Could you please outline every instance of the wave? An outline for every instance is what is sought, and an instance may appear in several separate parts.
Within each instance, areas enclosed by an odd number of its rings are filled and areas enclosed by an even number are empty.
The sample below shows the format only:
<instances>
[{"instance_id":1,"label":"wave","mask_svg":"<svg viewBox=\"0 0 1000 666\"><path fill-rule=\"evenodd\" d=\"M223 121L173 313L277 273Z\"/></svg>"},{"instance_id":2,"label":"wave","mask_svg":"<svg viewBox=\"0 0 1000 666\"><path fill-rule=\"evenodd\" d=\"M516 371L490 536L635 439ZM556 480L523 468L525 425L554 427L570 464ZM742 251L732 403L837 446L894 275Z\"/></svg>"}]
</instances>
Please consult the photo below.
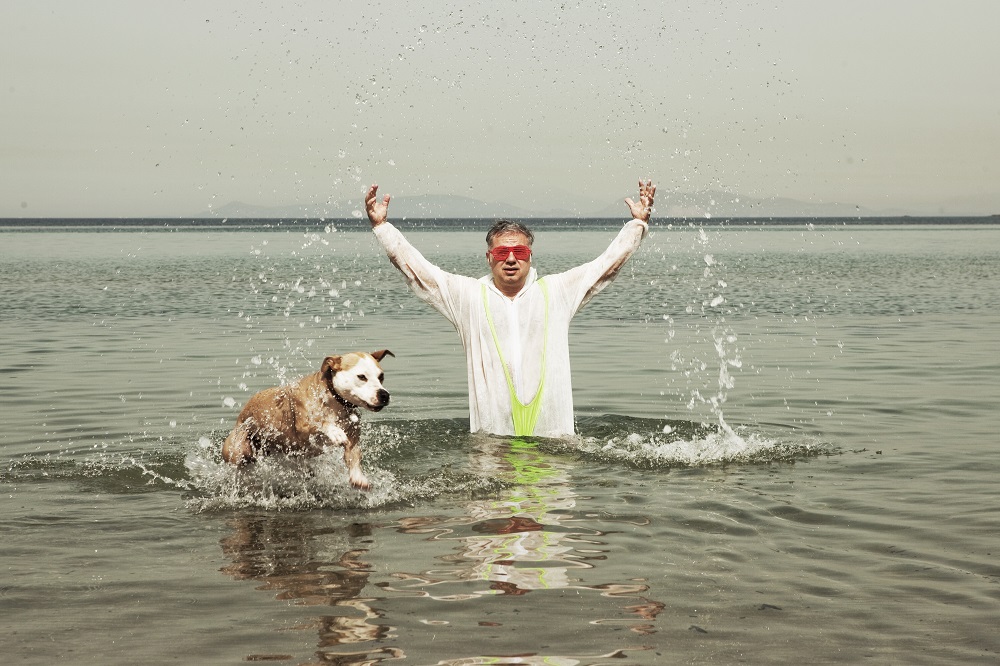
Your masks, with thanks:
<instances>
[{"instance_id":1,"label":"wave","mask_svg":"<svg viewBox=\"0 0 1000 666\"><path fill-rule=\"evenodd\" d=\"M373 488L366 492L352 488L339 449L312 459L274 457L240 470L222 461L218 450L226 432L211 432L194 441L167 442L167 446L135 453L108 451L27 456L11 461L6 471L0 471L0 482L13 484L66 482L97 493L126 494L179 490L187 507L195 512L259 509L271 511L326 509L367 511L446 498L474 499L499 496L505 488L553 479L551 474L524 476L525 468L558 469L559 483L570 483L574 468L591 463L652 470L766 464L839 453L836 448L815 437L777 425L768 433L757 426L730 427L612 415L579 418L579 434L571 439L515 439L469 433L466 419L386 420L364 424L364 466Z\"/></svg>"}]
</instances>

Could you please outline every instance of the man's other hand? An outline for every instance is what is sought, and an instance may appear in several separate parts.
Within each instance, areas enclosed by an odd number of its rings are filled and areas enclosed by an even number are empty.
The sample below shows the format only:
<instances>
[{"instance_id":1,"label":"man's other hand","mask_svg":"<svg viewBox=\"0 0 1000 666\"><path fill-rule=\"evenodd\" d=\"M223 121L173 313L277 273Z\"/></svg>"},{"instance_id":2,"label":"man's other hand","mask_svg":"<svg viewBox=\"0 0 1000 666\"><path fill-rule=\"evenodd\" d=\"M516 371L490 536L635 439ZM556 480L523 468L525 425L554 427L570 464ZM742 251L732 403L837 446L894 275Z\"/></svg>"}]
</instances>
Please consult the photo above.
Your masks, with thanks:
<instances>
[{"instance_id":1,"label":"man's other hand","mask_svg":"<svg viewBox=\"0 0 1000 666\"><path fill-rule=\"evenodd\" d=\"M378 184L372 184L367 193L365 199L365 205L367 214L373 228L387 221L388 213L388 206L390 199L390 195L385 195L381 203L377 199Z\"/></svg>"},{"instance_id":2,"label":"man's other hand","mask_svg":"<svg viewBox=\"0 0 1000 666\"><path fill-rule=\"evenodd\" d=\"M656 187L651 180L645 180L639 179L639 202L635 202L630 198L626 198L625 201L631 212L632 217L648 223L651 215L655 195Z\"/></svg>"}]
</instances>

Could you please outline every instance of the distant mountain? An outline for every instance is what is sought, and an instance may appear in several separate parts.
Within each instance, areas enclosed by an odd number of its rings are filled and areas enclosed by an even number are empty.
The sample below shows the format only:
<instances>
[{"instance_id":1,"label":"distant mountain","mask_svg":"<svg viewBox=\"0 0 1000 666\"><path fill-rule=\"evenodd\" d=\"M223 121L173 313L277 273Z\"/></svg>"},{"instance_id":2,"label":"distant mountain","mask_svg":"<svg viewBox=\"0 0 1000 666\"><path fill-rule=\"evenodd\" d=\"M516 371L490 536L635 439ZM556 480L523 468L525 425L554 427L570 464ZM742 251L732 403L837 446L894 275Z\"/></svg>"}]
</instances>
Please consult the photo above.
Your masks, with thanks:
<instances>
[{"instance_id":1,"label":"distant mountain","mask_svg":"<svg viewBox=\"0 0 1000 666\"><path fill-rule=\"evenodd\" d=\"M658 216L671 218L738 217L844 217L899 216L911 213L903 210L872 210L850 204L806 202L785 198L756 198L718 191L693 193L659 193L656 207ZM591 202L574 205L565 199L560 201L563 206L556 208L524 208L500 202L487 202L469 197L453 195L419 195L393 197L390 206L391 217L399 219L464 218L617 218L629 215L623 197L602 207ZM363 200L359 199L345 200L319 205L263 206L238 202L232 202L204 213L205 218L283 218L287 219L364 218Z\"/></svg>"},{"instance_id":2,"label":"distant mountain","mask_svg":"<svg viewBox=\"0 0 1000 666\"><path fill-rule=\"evenodd\" d=\"M450 195L393 196L390 206L391 216L395 218L491 218L507 216L514 217L539 217L537 213L502 203L491 203L467 197ZM364 218L364 203L360 198L356 200L346 200L319 205L262 206L240 202L232 202L208 212L208 217L255 218L284 218L288 219L305 218Z\"/></svg>"},{"instance_id":3,"label":"distant mountain","mask_svg":"<svg viewBox=\"0 0 1000 666\"><path fill-rule=\"evenodd\" d=\"M806 202L788 198L757 198L719 191L707 191L695 193L657 194L656 212L658 216L673 218L750 218L773 217L860 217L905 215L908 211L898 210L873 210L851 204L838 203ZM615 203L598 212L599 217L613 217L628 213L622 203Z\"/></svg>"}]
</instances>

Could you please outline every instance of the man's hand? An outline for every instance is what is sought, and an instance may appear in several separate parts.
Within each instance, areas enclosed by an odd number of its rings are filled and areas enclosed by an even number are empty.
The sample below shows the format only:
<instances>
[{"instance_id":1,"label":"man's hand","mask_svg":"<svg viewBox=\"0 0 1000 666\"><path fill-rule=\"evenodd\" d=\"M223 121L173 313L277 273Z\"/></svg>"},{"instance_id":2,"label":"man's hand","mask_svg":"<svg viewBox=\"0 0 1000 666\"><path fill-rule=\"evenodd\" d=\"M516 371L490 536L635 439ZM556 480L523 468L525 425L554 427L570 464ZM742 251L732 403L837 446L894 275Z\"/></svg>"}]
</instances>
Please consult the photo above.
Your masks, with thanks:
<instances>
[{"instance_id":1,"label":"man's hand","mask_svg":"<svg viewBox=\"0 0 1000 666\"><path fill-rule=\"evenodd\" d=\"M643 181L639 178L639 202L637 203L630 198L626 198L625 202L628 206L631 212L633 219L637 219L648 223L652 210L656 188L651 180Z\"/></svg>"},{"instance_id":2,"label":"man's hand","mask_svg":"<svg viewBox=\"0 0 1000 666\"><path fill-rule=\"evenodd\" d=\"M387 221L388 213L388 206L390 199L390 195L385 195L382 201L378 202L376 197L378 188L378 184L372 184L365 197L365 205L367 214L373 228Z\"/></svg>"}]
</instances>

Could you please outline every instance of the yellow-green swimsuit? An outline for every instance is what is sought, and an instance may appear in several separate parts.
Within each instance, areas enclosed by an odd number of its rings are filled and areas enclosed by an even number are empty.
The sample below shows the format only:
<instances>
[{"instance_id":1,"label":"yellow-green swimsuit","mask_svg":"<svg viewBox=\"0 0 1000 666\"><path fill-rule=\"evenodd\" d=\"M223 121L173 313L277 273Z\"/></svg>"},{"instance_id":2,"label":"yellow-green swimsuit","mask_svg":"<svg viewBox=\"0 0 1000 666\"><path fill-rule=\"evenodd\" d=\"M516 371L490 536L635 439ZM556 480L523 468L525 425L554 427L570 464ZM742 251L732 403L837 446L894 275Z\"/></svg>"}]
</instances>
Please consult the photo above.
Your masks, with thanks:
<instances>
[{"instance_id":1,"label":"yellow-green swimsuit","mask_svg":"<svg viewBox=\"0 0 1000 666\"><path fill-rule=\"evenodd\" d=\"M547 287L541 279L536 282L542 290L545 304L545 311L543 331L543 345L539 386L533 399L527 404L522 403L517 395L508 366L505 361L489 307L486 283L482 284L482 296L487 319L504 372L510 394L514 431L515 436L532 436L541 411L541 400L545 379L545 355L547 344L548 306L548 296Z\"/></svg>"}]
</instances>

